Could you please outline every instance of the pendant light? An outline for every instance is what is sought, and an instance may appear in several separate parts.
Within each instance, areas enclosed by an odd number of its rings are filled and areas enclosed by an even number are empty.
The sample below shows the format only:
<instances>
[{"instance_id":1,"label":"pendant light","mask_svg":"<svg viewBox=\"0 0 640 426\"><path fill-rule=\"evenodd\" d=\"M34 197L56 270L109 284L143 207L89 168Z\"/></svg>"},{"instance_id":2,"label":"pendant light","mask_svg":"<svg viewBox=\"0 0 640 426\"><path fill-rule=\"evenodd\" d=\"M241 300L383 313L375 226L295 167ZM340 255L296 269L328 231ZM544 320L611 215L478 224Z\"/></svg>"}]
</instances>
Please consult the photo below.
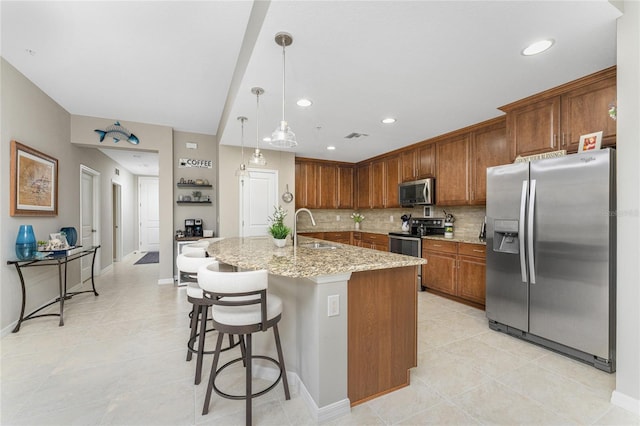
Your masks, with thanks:
<instances>
[{"instance_id":1,"label":"pendant light","mask_svg":"<svg viewBox=\"0 0 640 426\"><path fill-rule=\"evenodd\" d=\"M264 89L259 87L255 87L250 90L256 97L256 148L249 161L251 164L263 166L267 164L266 160L263 154L259 148L259 97L264 93Z\"/></svg>"},{"instance_id":2,"label":"pendant light","mask_svg":"<svg viewBox=\"0 0 640 426\"><path fill-rule=\"evenodd\" d=\"M269 143L274 146L282 148L290 148L298 145L295 135L291 130L285 118L285 47L291 45L293 40L291 35L285 32L280 32L275 35L275 40L278 45L282 46L283 70L282 77L283 75L282 94L282 120L279 125L272 134L271 140Z\"/></svg>"},{"instance_id":3,"label":"pendant light","mask_svg":"<svg viewBox=\"0 0 640 426\"><path fill-rule=\"evenodd\" d=\"M244 124L248 117L240 116L236 118L241 122L241 163L238 170L236 170L235 175L239 177L245 177L248 175L244 158Z\"/></svg>"}]
</instances>

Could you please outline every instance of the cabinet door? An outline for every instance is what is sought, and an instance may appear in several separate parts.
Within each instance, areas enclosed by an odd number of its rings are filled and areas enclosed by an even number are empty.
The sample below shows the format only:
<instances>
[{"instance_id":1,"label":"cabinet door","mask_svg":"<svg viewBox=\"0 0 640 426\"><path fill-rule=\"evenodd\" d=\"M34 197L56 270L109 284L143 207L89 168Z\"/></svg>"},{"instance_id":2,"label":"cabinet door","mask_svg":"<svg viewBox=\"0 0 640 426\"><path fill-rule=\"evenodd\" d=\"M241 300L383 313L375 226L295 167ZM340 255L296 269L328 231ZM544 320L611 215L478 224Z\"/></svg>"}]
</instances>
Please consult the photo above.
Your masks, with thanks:
<instances>
[{"instance_id":1,"label":"cabinet door","mask_svg":"<svg viewBox=\"0 0 640 426\"><path fill-rule=\"evenodd\" d=\"M508 148L506 133L506 125L504 123L496 128L495 126L486 130L478 130L472 135L471 142L471 177L470 204L486 204L486 169L489 167L506 164L510 163L510 151Z\"/></svg>"},{"instance_id":2,"label":"cabinet door","mask_svg":"<svg viewBox=\"0 0 640 426\"><path fill-rule=\"evenodd\" d=\"M561 148L575 153L579 146L579 139L581 135L597 132L603 130L602 146L616 145L616 121L610 118L608 112L610 103L615 103L616 97L616 77L614 76L605 80L574 90L562 95L562 135Z\"/></svg>"},{"instance_id":3,"label":"cabinet door","mask_svg":"<svg viewBox=\"0 0 640 426\"><path fill-rule=\"evenodd\" d=\"M356 170L357 178L357 195L356 199L357 203L357 208L362 209L371 208L370 193L370 188L371 190L370 181L371 167L370 163L368 164L359 166Z\"/></svg>"},{"instance_id":4,"label":"cabinet door","mask_svg":"<svg viewBox=\"0 0 640 426\"><path fill-rule=\"evenodd\" d=\"M354 206L354 168L350 166L339 166L338 169L338 208L343 209L352 209Z\"/></svg>"},{"instance_id":5,"label":"cabinet door","mask_svg":"<svg viewBox=\"0 0 640 426\"><path fill-rule=\"evenodd\" d=\"M539 101L508 112L507 115L507 129L511 145L515 150L514 158L519 155L523 156L551 151L560 149L558 141L560 130L560 109L561 105L559 96L548 99Z\"/></svg>"},{"instance_id":6,"label":"cabinet door","mask_svg":"<svg viewBox=\"0 0 640 426\"><path fill-rule=\"evenodd\" d=\"M403 182L415 180L417 175L417 149L413 149L402 152L401 157L401 177Z\"/></svg>"},{"instance_id":7,"label":"cabinet door","mask_svg":"<svg viewBox=\"0 0 640 426\"><path fill-rule=\"evenodd\" d=\"M454 254L423 250L423 258L427 259L427 264L422 265L422 286L443 292L452 295L456 295L456 255Z\"/></svg>"},{"instance_id":8,"label":"cabinet door","mask_svg":"<svg viewBox=\"0 0 640 426\"><path fill-rule=\"evenodd\" d=\"M435 177L435 156L434 143L421 146L417 149L417 178Z\"/></svg>"},{"instance_id":9,"label":"cabinet door","mask_svg":"<svg viewBox=\"0 0 640 426\"><path fill-rule=\"evenodd\" d=\"M371 163L371 171L370 204L371 208L384 208L385 204L385 191L386 187L385 176L385 160L378 160Z\"/></svg>"},{"instance_id":10,"label":"cabinet door","mask_svg":"<svg viewBox=\"0 0 640 426\"><path fill-rule=\"evenodd\" d=\"M338 204L337 196L338 178L337 174L338 170L337 166L329 164L320 164L318 167L318 185L317 198L318 200L317 207L329 209L337 208Z\"/></svg>"},{"instance_id":11,"label":"cabinet door","mask_svg":"<svg viewBox=\"0 0 640 426\"><path fill-rule=\"evenodd\" d=\"M384 207L389 208L400 207L398 196L398 185L401 181L400 158L399 154L386 159L385 164L384 182L385 184Z\"/></svg>"},{"instance_id":12,"label":"cabinet door","mask_svg":"<svg viewBox=\"0 0 640 426\"><path fill-rule=\"evenodd\" d=\"M486 263L484 258L479 257L459 256L458 264L457 291L458 296L480 304L485 305L485 283Z\"/></svg>"},{"instance_id":13,"label":"cabinet door","mask_svg":"<svg viewBox=\"0 0 640 426\"><path fill-rule=\"evenodd\" d=\"M437 143L436 167L437 167L436 191L435 195L437 205L463 205L468 203L469 197L469 139L466 135Z\"/></svg>"},{"instance_id":14,"label":"cabinet door","mask_svg":"<svg viewBox=\"0 0 640 426\"><path fill-rule=\"evenodd\" d=\"M316 163L303 161L301 162L296 162L295 169L296 188L295 189L296 207L318 208L317 191L318 165Z\"/></svg>"}]
</instances>

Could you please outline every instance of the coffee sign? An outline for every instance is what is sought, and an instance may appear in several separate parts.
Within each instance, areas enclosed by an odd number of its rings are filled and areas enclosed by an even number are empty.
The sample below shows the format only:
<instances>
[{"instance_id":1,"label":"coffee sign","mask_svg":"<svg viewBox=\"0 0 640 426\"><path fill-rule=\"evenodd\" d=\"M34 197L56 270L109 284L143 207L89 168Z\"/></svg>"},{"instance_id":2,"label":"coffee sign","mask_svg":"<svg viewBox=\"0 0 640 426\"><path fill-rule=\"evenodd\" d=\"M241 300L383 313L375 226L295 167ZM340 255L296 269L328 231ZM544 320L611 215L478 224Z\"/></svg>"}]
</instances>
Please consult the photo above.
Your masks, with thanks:
<instances>
[{"instance_id":1,"label":"coffee sign","mask_svg":"<svg viewBox=\"0 0 640 426\"><path fill-rule=\"evenodd\" d=\"M213 167L212 160L193 159L189 159L179 158L179 168L209 168L209 169Z\"/></svg>"}]
</instances>

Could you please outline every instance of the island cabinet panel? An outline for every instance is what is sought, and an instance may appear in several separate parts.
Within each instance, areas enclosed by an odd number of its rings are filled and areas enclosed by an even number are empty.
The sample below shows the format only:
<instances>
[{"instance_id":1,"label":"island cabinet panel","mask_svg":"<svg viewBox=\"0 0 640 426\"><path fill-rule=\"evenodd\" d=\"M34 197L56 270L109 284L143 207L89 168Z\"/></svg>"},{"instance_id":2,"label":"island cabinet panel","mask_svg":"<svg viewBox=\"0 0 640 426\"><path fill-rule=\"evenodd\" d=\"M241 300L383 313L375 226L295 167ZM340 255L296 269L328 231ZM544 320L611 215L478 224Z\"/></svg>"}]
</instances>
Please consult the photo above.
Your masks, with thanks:
<instances>
[{"instance_id":1,"label":"island cabinet panel","mask_svg":"<svg viewBox=\"0 0 640 426\"><path fill-rule=\"evenodd\" d=\"M468 203L469 195L469 136L466 134L461 136L448 139L438 142L436 146L436 190L435 195L437 205L464 205Z\"/></svg>"},{"instance_id":2,"label":"island cabinet panel","mask_svg":"<svg viewBox=\"0 0 640 426\"><path fill-rule=\"evenodd\" d=\"M428 289L450 296L457 300L472 304L477 307L485 307L486 271L486 264L485 257L486 247L482 244L461 243L448 241L433 240L425 239L423 243L423 257L429 262L422 266L422 285Z\"/></svg>"},{"instance_id":3,"label":"island cabinet panel","mask_svg":"<svg viewBox=\"0 0 640 426\"><path fill-rule=\"evenodd\" d=\"M469 204L476 205L486 203L486 168L510 163L511 152L510 152L506 135L506 123L503 119L498 124L481 129L479 129L471 134L471 142L470 158L471 166L470 193Z\"/></svg>"},{"instance_id":4,"label":"island cabinet panel","mask_svg":"<svg viewBox=\"0 0 640 426\"><path fill-rule=\"evenodd\" d=\"M338 209L354 208L354 166L338 166Z\"/></svg>"},{"instance_id":5,"label":"island cabinet panel","mask_svg":"<svg viewBox=\"0 0 640 426\"><path fill-rule=\"evenodd\" d=\"M417 275L416 266L359 272L353 273L348 283L348 396L352 406L359 404L402 387L409 385L409 369L417 365Z\"/></svg>"}]
</instances>

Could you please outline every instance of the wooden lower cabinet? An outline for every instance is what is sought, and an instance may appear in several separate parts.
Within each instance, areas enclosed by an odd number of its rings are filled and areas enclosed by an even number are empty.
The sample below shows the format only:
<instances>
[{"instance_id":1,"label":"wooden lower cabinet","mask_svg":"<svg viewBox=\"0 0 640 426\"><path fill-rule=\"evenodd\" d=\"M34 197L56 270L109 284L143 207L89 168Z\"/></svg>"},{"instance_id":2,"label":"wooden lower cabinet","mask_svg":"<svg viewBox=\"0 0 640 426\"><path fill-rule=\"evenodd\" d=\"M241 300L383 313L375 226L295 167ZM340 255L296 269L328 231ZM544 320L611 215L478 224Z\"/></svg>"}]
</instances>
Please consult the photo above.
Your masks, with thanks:
<instances>
[{"instance_id":1,"label":"wooden lower cabinet","mask_svg":"<svg viewBox=\"0 0 640 426\"><path fill-rule=\"evenodd\" d=\"M368 248L377 250L382 251L388 251L388 247L389 243L387 235L361 232L361 242L360 247Z\"/></svg>"},{"instance_id":2,"label":"wooden lower cabinet","mask_svg":"<svg viewBox=\"0 0 640 426\"><path fill-rule=\"evenodd\" d=\"M352 244L351 231L343 231L339 232L324 232L323 238L320 238L327 241L335 242L343 244Z\"/></svg>"},{"instance_id":3,"label":"wooden lower cabinet","mask_svg":"<svg viewBox=\"0 0 640 426\"><path fill-rule=\"evenodd\" d=\"M486 247L481 244L460 243L456 242L424 239L423 244L423 256L428 263L422 266L422 285L427 288L453 297L479 305L485 306L485 276L486 268L485 253Z\"/></svg>"},{"instance_id":4,"label":"wooden lower cabinet","mask_svg":"<svg viewBox=\"0 0 640 426\"><path fill-rule=\"evenodd\" d=\"M344 231L330 232L302 232L298 234L302 236L351 245L383 251L388 251L388 244L389 246L388 236L383 234L371 233L355 231Z\"/></svg>"}]
</instances>

